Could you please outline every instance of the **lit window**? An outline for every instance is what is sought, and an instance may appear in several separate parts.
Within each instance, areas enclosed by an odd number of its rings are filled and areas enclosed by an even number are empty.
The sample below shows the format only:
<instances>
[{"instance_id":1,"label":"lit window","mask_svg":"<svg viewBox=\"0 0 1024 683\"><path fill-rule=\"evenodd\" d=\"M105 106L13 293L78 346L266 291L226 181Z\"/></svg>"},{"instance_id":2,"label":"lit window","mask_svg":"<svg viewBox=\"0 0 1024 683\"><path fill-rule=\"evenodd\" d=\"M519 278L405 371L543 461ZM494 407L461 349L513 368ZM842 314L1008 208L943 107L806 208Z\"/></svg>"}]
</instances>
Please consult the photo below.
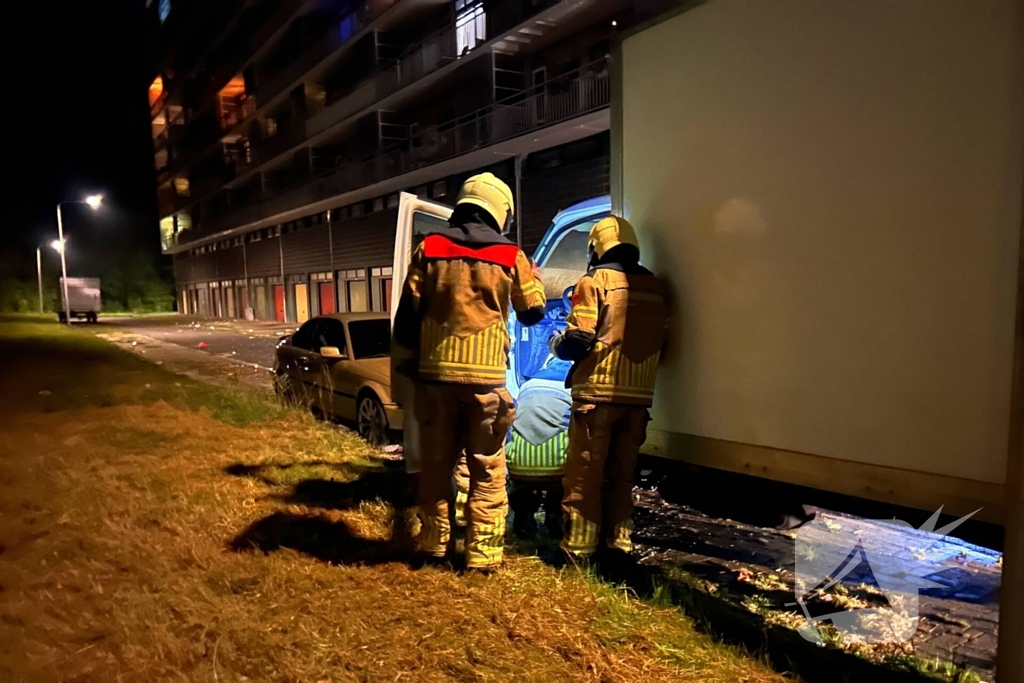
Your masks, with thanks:
<instances>
[{"instance_id":1,"label":"lit window","mask_svg":"<svg viewBox=\"0 0 1024 683\"><path fill-rule=\"evenodd\" d=\"M171 10L171 0L159 0L158 10L158 14L160 23L164 23L166 20Z\"/></svg>"},{"instance_id":2,"label":"lit window","mask_svg":"<svg viewBox=\"0 0 1024 683\"><path fill-rule=\"evenodd\" d=\"M161 76L157 76L153 82L149 85L149 102L151 106L159 100L163 93L163 80Z\"/></svg>"},{"instance_id":3,"label":"lit window","mask_svg":"<svg viewBox=\"0 0 1024 683\"><path fill-rule=\"evenodd\" d=\"M341 42L346 42L351 39L357 28L357 19L354 13L346 16L338 25L339 35Z\"/></svg>"},{"instance_id":4,"label":"lit window","mask_svg":"<svg viewBox=\"0 0 1024 683\"><path fill-rule=\"evenodd\" d=\"M162 246L165 250L174 244L174 236L175 232L174 227L174 216L169 216L160 220L160 233Z\"/></svg>"},{"instance_id":5,"label":"lit window","mask_svg":"<svg viewBox=\"0 0 1024 683\"><path fill-rule=\"evenodd\" d=\"M482 0L455 0L457 43L457 51L459 56L464 55L486 40L486 17Z\"/></svg>"}]
</instances>

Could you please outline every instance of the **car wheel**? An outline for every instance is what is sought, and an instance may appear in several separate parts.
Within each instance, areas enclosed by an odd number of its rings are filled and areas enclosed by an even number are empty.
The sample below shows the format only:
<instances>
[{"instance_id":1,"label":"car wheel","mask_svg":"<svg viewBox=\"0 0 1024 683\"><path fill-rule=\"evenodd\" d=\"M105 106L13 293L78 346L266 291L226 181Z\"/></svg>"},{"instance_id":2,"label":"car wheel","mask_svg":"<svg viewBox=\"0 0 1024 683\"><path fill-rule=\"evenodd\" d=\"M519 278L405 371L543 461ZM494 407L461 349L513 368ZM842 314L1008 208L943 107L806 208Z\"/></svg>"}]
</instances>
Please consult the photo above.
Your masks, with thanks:
<instances>
[{"instance_id":1,"label":"car wheel","mask_svg":"<svg viewBox=\"0 0 1024 683\"><path fill-rule=\"evenodd\" d=\"M359 435L373 445L379 447L388 444L388 422L383 406L379 399L371 393L367 393L359 398L357 409L357 428Z\"/></svg>"}]
</instances>

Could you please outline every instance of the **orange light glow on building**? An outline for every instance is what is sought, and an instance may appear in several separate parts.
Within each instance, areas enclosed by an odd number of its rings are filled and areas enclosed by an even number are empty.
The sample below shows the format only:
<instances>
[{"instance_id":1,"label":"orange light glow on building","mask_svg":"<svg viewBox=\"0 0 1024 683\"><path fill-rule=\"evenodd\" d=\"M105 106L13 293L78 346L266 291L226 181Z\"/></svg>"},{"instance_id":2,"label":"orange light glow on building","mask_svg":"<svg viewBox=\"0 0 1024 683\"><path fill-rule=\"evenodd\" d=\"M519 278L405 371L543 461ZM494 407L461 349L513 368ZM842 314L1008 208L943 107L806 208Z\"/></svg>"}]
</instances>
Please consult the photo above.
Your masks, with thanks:
<instances>
[{"instance_id":1,"label":"orange light glow on building","mask_svg":"<svg viewBox=\"0 0 1024 683\"><path fill-rule=\"evenodd\" d=\"M235 76L222 89L219 94L223 98L234 98L245 94L245 83L243 77L239 76Z\"/></svg>"},{"instance_id":2,"label":"orange light glow on building","mask_svg":"<svg viewBox=\"0 0 1024 683\"><path fill-rule=\"evenodd\" d=\"M149 87L149 102L151 106L159 100L163 93L163 82L161 76L157 76L156 78Z\"/></svg>"}]
</instances>

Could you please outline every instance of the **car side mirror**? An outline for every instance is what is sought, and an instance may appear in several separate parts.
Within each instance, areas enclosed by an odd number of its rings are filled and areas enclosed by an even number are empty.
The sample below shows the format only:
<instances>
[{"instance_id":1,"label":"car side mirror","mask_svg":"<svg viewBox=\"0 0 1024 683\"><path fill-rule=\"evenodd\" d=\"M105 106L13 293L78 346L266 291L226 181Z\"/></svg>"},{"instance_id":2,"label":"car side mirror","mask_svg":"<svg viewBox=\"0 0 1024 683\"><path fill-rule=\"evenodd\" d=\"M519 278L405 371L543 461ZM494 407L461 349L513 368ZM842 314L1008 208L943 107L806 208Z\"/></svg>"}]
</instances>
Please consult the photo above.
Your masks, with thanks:
<instances>
[{"instance_id":1,"label":"car side mirror","mask_svg":"<svg viewBox=\"0 0 1024 683\"><path fill-rule=\"evenodd\" d=\"M320 356L324 358L330 358L334 359L338 358L342 358L345 356L341 352L338 347L332 346L322 346L319 351Z\"/></svg>"}]
</instances>

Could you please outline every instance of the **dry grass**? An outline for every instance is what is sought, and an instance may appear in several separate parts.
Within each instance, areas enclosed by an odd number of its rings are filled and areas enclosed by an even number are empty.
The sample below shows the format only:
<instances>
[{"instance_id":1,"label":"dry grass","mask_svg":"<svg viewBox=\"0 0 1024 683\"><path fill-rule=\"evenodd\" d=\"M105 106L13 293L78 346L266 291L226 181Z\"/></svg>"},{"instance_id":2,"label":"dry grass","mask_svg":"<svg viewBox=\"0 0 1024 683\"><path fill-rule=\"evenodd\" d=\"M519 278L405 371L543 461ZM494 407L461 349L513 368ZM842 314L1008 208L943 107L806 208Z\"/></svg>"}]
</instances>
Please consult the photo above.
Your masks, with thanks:
<instances>
[{"instance_id":1,"label":"dry grass","mask_svg":"<svg viewBox=\"0 0 1024 683\"><path fill-rule=\"evenodd\" d=\"M409 542L408 515L393 504L401 500L402 478L357 437L324 426L255 398L190 383L90 338L49 325L0 323L0 351L10 364L0 395L4 417L0 430L0 679L7 681L532 681L780 681L784 678L741 651L713 642L675 609L642 602L575 569L556 571L530 556L512 556L505 569L493 576L461 575L442 568L412 569L405 561Z\"/></svg>"}]
</instances>

